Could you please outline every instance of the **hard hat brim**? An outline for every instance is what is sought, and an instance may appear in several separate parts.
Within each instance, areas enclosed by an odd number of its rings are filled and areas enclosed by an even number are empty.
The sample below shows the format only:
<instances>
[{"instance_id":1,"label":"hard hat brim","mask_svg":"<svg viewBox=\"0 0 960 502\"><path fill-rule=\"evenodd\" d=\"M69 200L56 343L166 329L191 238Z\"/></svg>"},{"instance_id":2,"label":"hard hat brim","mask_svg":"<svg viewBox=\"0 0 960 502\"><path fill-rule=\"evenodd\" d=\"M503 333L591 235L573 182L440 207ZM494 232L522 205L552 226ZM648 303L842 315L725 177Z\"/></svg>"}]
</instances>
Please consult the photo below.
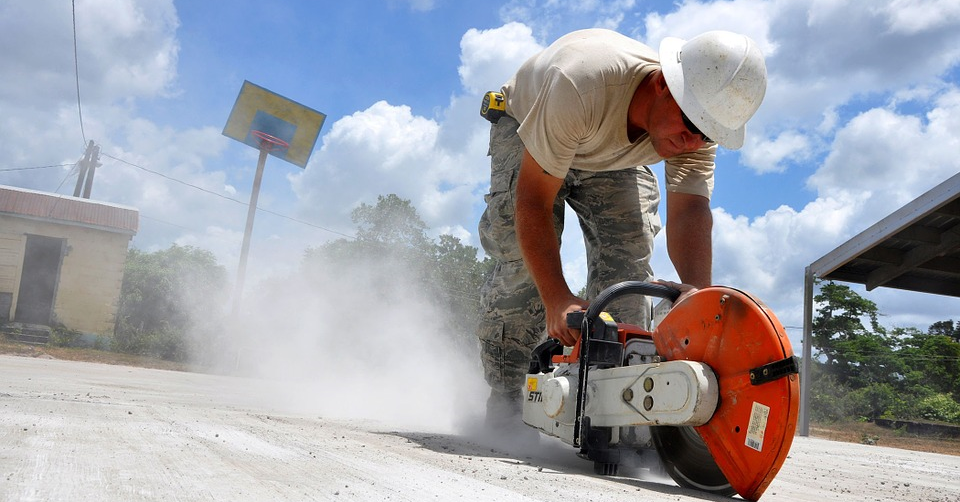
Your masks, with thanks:
<instances>
[{"instance_id":1,"label":"hard hat brim","mask_svg":"<svg viewBox=\"0 0 960 502\"><path fill-rule=\"evenodd\" d=\"M659 55L661 68L670 92L685 115L707 136L713 141L727 149L736 150L742 147L745 134L745 125L733 130L724 126L710 116L701 105L686 78L681 63L681 49L687 40L672 37L667 37L662 40L659 49Z\"/></svg>"}]
</instances>

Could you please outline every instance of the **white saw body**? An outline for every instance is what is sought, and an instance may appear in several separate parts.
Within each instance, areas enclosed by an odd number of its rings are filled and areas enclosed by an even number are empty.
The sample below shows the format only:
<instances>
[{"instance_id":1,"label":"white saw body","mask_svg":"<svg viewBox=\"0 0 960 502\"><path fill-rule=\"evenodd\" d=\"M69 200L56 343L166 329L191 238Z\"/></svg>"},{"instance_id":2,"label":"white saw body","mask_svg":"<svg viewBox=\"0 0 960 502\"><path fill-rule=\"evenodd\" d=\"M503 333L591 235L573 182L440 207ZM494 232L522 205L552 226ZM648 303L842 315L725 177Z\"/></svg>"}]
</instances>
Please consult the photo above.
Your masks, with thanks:
<instances>
[{"instance_id":1,"label":"white saw body","mask_svg":"<svg viewBox=\"0 0 960 502\"><path fill-rule=\"evenodd\" d=\"M591 418L591 425L595 427L618 427L664 425L698 426L706 423L712 417L717 405L719 394L718 382L712 370L702 363L687 361L668 361L605 369L598 369L592 372L585 393L585 414ZM571 369L565 367L550 373L527 376L526 400L523 404L523 422L573 445L578 382L576 374L567 374Z\"/></svg>"}]
</instances>

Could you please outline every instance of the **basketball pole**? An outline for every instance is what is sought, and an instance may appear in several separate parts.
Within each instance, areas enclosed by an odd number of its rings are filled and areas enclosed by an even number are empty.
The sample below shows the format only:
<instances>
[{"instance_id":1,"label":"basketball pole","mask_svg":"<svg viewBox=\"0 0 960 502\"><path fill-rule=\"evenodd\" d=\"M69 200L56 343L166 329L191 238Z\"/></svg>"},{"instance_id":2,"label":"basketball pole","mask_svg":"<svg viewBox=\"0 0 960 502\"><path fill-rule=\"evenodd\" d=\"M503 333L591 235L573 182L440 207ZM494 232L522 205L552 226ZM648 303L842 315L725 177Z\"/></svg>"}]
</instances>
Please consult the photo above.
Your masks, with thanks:
<instances>
[{"instance_id":1,"label":"basketball pole","mask_svg":"<svg viewBox=\"0 0 960 502\"><path fill-rule=\"evenodd\" d=\"M247 260L259 193L266 160L268 153L268 148L261 144L257 168L248 209L245 232L243 238L233 298L233 317L236 321L239 316L242 292L244 284Z\"/></svg>"}]
</instances>

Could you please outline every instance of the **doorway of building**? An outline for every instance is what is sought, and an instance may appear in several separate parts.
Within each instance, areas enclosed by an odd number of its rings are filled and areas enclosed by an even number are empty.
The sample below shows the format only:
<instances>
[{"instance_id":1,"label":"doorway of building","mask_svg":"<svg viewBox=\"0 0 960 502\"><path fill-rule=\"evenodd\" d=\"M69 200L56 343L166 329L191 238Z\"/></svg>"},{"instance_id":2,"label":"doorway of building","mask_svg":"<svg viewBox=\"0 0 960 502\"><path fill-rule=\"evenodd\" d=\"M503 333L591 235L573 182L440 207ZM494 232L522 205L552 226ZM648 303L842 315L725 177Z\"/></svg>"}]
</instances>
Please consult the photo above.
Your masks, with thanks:
<instances>
[{"instance_id":1,"label":"doorway of building","mask_svg":"<svg viewBox=\"0 0 960 502\"><path fill-rule=\"evenodd\" d=\"M15 315L15 320L22 323L47 325L51 322L56 291L59 278L65 239L28 234L26 244L22 271Z\"/></svg>"}]
</instances>

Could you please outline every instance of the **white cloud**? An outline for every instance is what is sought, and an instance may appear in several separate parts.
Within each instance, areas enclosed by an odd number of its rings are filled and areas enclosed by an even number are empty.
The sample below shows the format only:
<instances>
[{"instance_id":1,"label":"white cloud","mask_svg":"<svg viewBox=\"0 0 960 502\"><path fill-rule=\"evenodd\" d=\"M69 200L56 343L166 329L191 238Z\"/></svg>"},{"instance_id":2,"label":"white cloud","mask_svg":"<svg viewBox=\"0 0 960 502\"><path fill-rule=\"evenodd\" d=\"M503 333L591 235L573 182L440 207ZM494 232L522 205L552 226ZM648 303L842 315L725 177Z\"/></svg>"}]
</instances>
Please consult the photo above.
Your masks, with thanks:
<instances>
[{"instance_id":1,"label":"white cloud","mask_svg":"<svg viewBox=\"0 0 960 502\"><path fill-rule=\"evenodd\" d=\"M834 247L853 232L851 226L856 223L866 197L859 194L842 193L833 198L822 198L810 203L799 211L787 206L781 206L754 218L731 215L721 208L714 210L715 283L737 285L757 294L767 302L783 305L796 300L796 286L801 283L804 267Z\"/></svg>"},{"instance_id":2,"label":"white cloud","mask_svg":"<svg viewBox=\"0 0 960 502\"><path fill-rule=\"evenodd\" d=\"M516 22L531 27L539 40L549 42L567 32L585 28L595 28L620 29L624 20L636 6L636 0L548 0L539 2L535 0L511 0L500 7L500 17L503 22L508 23Z\"/></svg>"},{"instance_id":3,"label":"white cloud","mask_svg":"<svg viewBox=\"0 0 960 502\"><path fill-rule=\"evenodd\" d=\"M489 90L498 90L512 75L523 62L542 48L534 39L530 27L519 23L509 23L501 27L488 30L469 29L461 39L461 64L458 70L464 90L477 96Z\"/></svg>"},{"instance_id":4,"label":"white cloud","mask_svg":"<svg viewBox=\"0 0 960 502\"><path fill-rule=\"evenodd\" d=\"M808 186L817 191L817 199L798 211L784 206L754 218L729 214L721 208L715 209L715 282L737 285L753 292L769 304L787 324L800 325L800 316L803 270L809 264L934 186L960 171L960 159L956 155L960 142L952 132L960 125L960 91L953 89L935 100L935 107L923 117L902 114L883 108L869 110L856 117L839 130L824 163L808 181ZM941 300L932 305L918 303L930 301L931 296L880 290L864 294L880 304L880 311L890 315L884 322L902 325L921 325L955 316L955 302Z\"/></svg>"},{"instance_id":5,"label":"white cloud","mask_svg":"<svg viewBox=\"0 0 960 502\"><path fill-rule=\"evenodd\" d=\"M241 228L246 211L243 205L226 199L231 198L244 202L249 199L249 188L240 196L227 190L226 175L224 171L209 170L206 165L223 154L228 141L218 130L211 127L192 130L179 130L158 127L149 121L138 119L129 122L126 137L121 140L128 146L108 145L103 147L101 158L103 165L96 173L93 196L138 208L142 217L161 224L144 224L134 240L150 247L159 242L170 242L183 232L192 233L203 232L205 228L220 226Z\"/></svg>"},{"instance_id":6,"label":"white cloud","mask_svg":"<svg viewBox=\"0 0 960 502\"><path fill-rule=\"evenodd\" d=\"M477 185L483 181L480 171L469 166L482 166L483 152L452 151L438 146L441 125L436 121L413 115L408 106L393 106L381 100L366 110L338 120L324 138L322 147L313 157L306 170L290 177L293 188L299 199L300 211L311 221L332 225L341 232L352 233L349 212L361 203L374 203L378 195L394 193L412 202L430 228L461 226L472 217L472 204L463 204L472 199ZM459 148L475 144L468 141L460 143Z\"/></svg>"},{"instance_id":7,"label":"white cloud","mask_svg":"<svg viewBox=\"0 0 960 502\"><path fill-rule=\"evenodd\" d=\"M808 159L810 155L810 143L807 137L794 131L785 131L775 138L771 139L756 135L750 136L747 141L748 145L743 154L743 161L754 168L758 173L783 172L786 168L784 161L795 162Z\"/></svg>"},{"instance_id":8,"label":"white cloud","mask_svg":"<svg viewBox=\"0 0 960 502\"><path fill-rule=\"evenodd\" d=\"M766 56L776 53L776 42L768 38L769 21L777 5L759 0L735 0L731 1L709 2L687 1L679 5L675 11L664 14L654 12L647 15L644 21L644 32L641 40L656 49L665 37L674 37L689 39L704 32L714 30L726 30L744 34L755 40Z\"/></svg>"},{"instance_id":9,"label":"white cloud","mask_svg":"<svg viewBox=\"0 0 960 502\"><path fill-rule=\"evenodd\" d=\"M339 231L352 234L349 212L361 203L373 203L378 195L393 193L411 201L430 228L449 231L468 244L478 245L475 234L476 220L489 179L489 167L486 155L489 125L479 117L479 102L483 92L499 88L522 62L539 49L526 26L514 23L490 30L469 30L462 36L460 74L464 93L453 96L438 120L414 115L409 107L392 105L382 101L337 121L323 138L323 143L304 172L289 177L299 200L300 212L309 220L332 226Z\"/></svg>"},{"instance_id":10,"label":"white cloud","mask_svg":"<svg viewBox=\"0 0 960 502\"><path fill-rule=\"evenodd\" d=\"M824 141L818 135L832 131L824 113L871 93L889 93L912 87L936 85L941 75L960 60L960 19L956 2L898 0L866 7L860 2L797 0L770 2L758 0L735 0L720 2L684 2L674 12L648 14L645 20L645 40L654 47L665 36L688 38L711 29L726 29L746 34L758 42L767 57L769 84L764 103L750 124L750 135L778 137L779 149L804 143L817 149ZM771 148L770 139L747 144L742 161L759 172L781 171L786 168ZM812 136L804 141L800 135Z\"/></svg>"},{"instance_id":11,"label":"white cloud","mask_svg":"<svg viewBox=\"0 0 960 502\"><path fill-rule=\"evenodd\" d=\"M837 111L834 107L828 107L823 113L821 122L816 126L815 130L819 135L824 136L834 131L838 124L839 120L839 115Z\"/></svg>"},{"instance_id":12,"label":"white cloud","mask_svg":"<svg viewBox=\"0 0 960 502\"><path fill-rule=\"evenodd\" d=\"M81 97L92 105L108 104L118 97L153 96L168 89L175 80L179 47L175 35L178 22L172 1L138 2L131 0L81 0L76 2L77 63L79 67ZM18 50L8 50L0 61L0 73L19 77L0 82L0 97L17 97L36 103L52 100L75 105L76 85L72 16L69 3L49 3L7 2L0 10L0 45ZM22 82L32 82L27 87Z\"/></svg>"},{"instance_id":13,"label":"white cloud","mask_svg":"<svg viewBox=\"0 0 960 502\"><path fill-rule=\"evenodd\" d=\"M888 24L891 32L910 34L933 30L960 22L960 4L952 0L893 0L880 10L888 16Z\"/></svg>"},{"instance_id":14,"label":"white cloud","mask_svg":"<svg viewBox=\"0 0 960 502\"><path fill-rule=\"evenodd\" d=\"M807 183L822 195L829 196L838 191L858 191L875 194L877 202L874 208L882 214L889 213L960 170L960 159L956 154L960 146L960 141L955 133L960 124L960 90L954 89L940 96L934 103L934 108L924 116L907 115L883 108L867 110L853 119L837 133L830 153L823 164Z\"/></svg>"}]
</instances>

